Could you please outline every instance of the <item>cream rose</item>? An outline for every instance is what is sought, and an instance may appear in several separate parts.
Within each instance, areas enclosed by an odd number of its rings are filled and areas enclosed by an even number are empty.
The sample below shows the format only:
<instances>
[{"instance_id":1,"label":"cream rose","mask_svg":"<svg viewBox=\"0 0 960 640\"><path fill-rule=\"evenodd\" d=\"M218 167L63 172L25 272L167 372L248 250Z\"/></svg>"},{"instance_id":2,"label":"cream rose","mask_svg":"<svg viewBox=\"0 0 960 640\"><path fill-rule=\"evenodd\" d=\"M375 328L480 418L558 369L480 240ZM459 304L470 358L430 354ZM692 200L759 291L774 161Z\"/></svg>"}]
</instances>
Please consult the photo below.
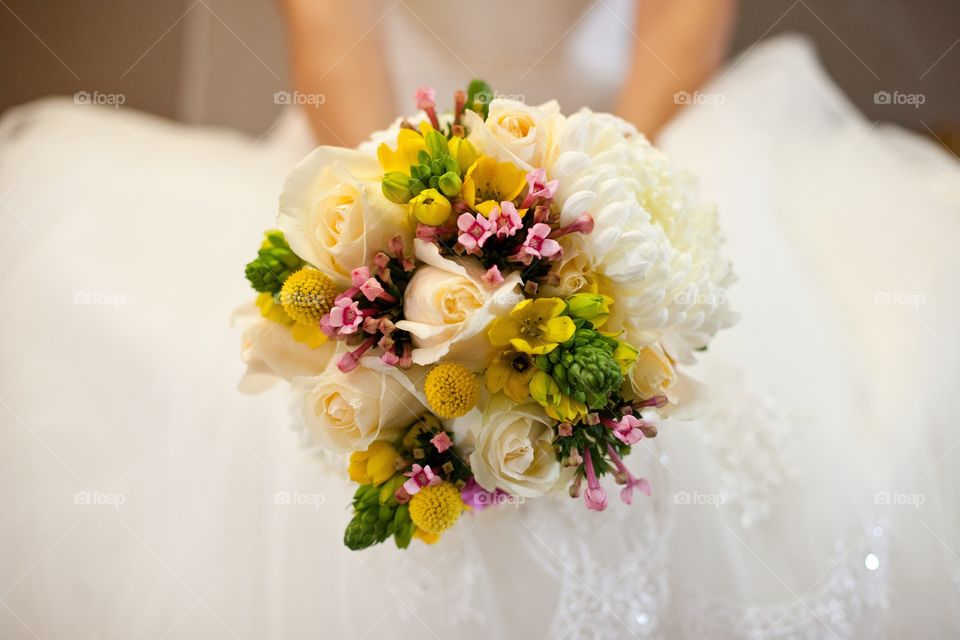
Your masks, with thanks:
<instances>
[{"instance_id":1,"label":"cream rose","mask_svg":"<svg viewBox=\"0 0 960 640\"><path fill-rule=\"evenodd\" d=\"M303 416L309 431L320 445L332 451L347 452L366 449L373 440L399 436L403 430L426 410L414 391L415 387L405 374L396 369L390 372L362 366L349 373L343 373L336 367L335 360L319 376L295 379L294 385L303 395ZM419 375L421 371L415 370L410 375Z\"/></svg>"},{"instance_id":2,"label":"cream rose","mask_svg":"<svg viewBox=\"0 0 960 640\"><path fill-rule=\"evenodd\" d=\"M669 390L677 383L677 373L671 361L657 345L640 349L635 365L631 373L630 382L633 391L640 399L647 399L657 395L667 395Z\"/></svg>"},{"instance_id":3,"label":"cream rose","mask_svg":"<svg viewBox=\"0 0 960 640\"><path fill-rule=\"evenodd\" d=\"M493 398L484 413L465 417L471 424L466 425L473 441L473 450L468 459L478 485L489 491L500 488L516 496L531 498L540 496L551 490L560 481L561 469L552 442L554 435L550 420L537 403L531 402L515 405L503 398Z\"/></svg>"},{"instance_id":4,"label":"cream rose","mask_svg":"<svg viewBox=\"0 0 960 640\"><path fill-rule=\"evenodd\" d=\"M404 295L404 319L396 324L397 328L409 332L413 338L413 363L421 365L432 364L442 359L457 361L474 370L480 370L488 364L495 353L486 335L486 328L493 319L507 312L524 299L519 290L520 276L515 271L495 288L489 288L482 279L485 270L472 259L460 262L444 258L435 244L416 240L416 257L422 262L409 282Z\"/></svg>"},{"instance_id":5,"label":"cream rose","mask_svg":"<svg viewBox=\"0 0 960 640\"><path fill-rule=\"evenodd\" d=\"M465 123L470 132L468 139L481 151L502 161L511 161L527 171L543 166L549 149L563 130L564 118L556 101L551 101L539 106L531 106L514 100L494 99L490 105L488 116L485 121L472 111L465 111Z\"/></svg>"},{"instance_id":6,"label":"cream rose","mask_svg":"<svg viewBox=\"0 0 960 640\"><path fill-rule=\"evenodd\" d=\"M370 264L375 253L386 248L390 239L397 235L408 236L411 231L406 210L382 197L380 182L383 172L375 156L355 150L332 147L319 147L298 164L287 179L280 197L278 224L295 253L330 277L341 287L349 287L351 269Z\"/></svg>"},{"instance_id":7,"label":"cream rose","mask_svg":"<svg viewBox=\"0 0 960 640\"><path fill-rule=\"evenodd\" d=\"M233 325L245 328L242 338L241 356L248 368L238 384L239 390L244 393L257 393L270 387L279 379L290 381L295 377L317 375L323 371L329 362L335 346L331 340L315 349L293 339L290 327L263 318L254 304L250 303L240 308L233 315Z\"/></svg>"}]
</instances>

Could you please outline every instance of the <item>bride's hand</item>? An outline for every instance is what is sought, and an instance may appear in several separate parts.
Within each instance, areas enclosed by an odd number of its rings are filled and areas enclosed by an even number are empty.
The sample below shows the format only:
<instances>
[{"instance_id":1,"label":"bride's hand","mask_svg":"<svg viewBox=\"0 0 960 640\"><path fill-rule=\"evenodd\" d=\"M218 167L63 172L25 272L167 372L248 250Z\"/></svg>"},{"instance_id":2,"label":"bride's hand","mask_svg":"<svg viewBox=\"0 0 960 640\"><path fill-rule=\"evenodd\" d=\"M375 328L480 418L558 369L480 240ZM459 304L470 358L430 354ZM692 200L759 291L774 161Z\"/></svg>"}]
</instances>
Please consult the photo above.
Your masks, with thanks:
<instances>
[{"instance_id":1,"label":"bride's hand","mask_svg":"<svg viewBox=\"0 0 960 640\"><path fill-rule=\"evenodd\" d=\"M277 0L286 24L292 73L292 84L299 94L294 101L304 109L310 121L317 143L351 147L366 139L370 132L387 126L396 115L383 47L383 38L380 28L380 3L366 1L346 3L329 0Z\"/></svg>"},{"instance_id":2,"label":"bride's hand","mask_svg":"<svg viewBox=\"0 0 960 640\"><path fill-rule=\"evenodd\" d=\"M685 92L692 94L724 61L736 18L738 0L638 0L633 28L634 49L629 71L623 85L616 109L618 115L632 122L652 140L660 130L686 101L677 98Z\"/></svg>"}]
</instances>

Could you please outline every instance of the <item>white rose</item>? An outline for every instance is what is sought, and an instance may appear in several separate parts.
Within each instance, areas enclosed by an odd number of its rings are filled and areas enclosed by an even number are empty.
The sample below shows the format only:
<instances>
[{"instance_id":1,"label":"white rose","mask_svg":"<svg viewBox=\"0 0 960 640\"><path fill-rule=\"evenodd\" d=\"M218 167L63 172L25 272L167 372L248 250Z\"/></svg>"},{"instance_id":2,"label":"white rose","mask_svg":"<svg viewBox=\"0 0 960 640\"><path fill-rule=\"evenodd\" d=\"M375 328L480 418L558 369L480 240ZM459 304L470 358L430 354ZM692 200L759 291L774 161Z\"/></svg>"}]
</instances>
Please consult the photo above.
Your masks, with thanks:
<instances>
[{"instance_id":1,"label":"white rose","mask_svg":"<svg viewBox=\"0 0 960 640\"><path fill-rule=\"evenodd\" d=\"M551 490L560 482L561 470L552 442L554 438L551 420L537 403L531 402L516 405L502 398L493 398L484 413L465 416L462 420L473 423L464 426L469 430L474 446L469 461L477 483L490 492L499 487L516 496L531 498L540 496Z\"/></svg>"},{"instance_id":2,"label":"white rose","mask_svg":"<svg viewBox=\"0 0 960 640\"><path fill-rule=\"evenodd\" d=\"M437 245L416 240L416 257L425 264L419 266L406 288L404 296L404 319L395 326L412 334L414 349L412 355L414 364L427 365L443 359L457 361L474 370L481 370L496 354L486 335L486 328L493 319L508 312L524 298L519 289L520 278L517 272L512 273L497 288L491 289L481 280L484 270L475 260L456 261L441 257Z\"/></svg>"},{"instance_id":3,"label":"white rose","mask_svg":"<svg viewBox=\"0 0 960 640\"><path fill-rule=\"evenodd\" d=\"M503 162L509 161L528 171L543 166L549 149L563 131L564 119L556 101L551 101L539 106L531 106L514 100L494 99L490 105L488 116L484 122L474 111L466 110L465 123L470 132L468 138L479 150Z\"/></svg>"},{"instance_id":4,"label":"white rose","mask_svg":"<svg viewBox=\"0 0 960 640\"><path fill-rule=\"evenodd\" d=\"M250 303L236 310L233 320L234 326L244 326L245 330L242 339L241 356L248 368L238 384L239 390L244 393L257 393L267 389L280 379L291 381L294 377L318 375L325 369L335 348L335 342L329 341L315 349L293 339L290 328L262 317L254 304Z\"/></svg>"},{"instance_id":5,"label":"white rose","mask_svg":"<svg viewBox=\"0 0 960 640\"><path fill-rule=\"evenodd\" d=\"M384 173L375 156L355 150L324 146L316 149L296 166L287 179L280 197L278 225L296 254L329 276L342 288L350 285L350 271L357 267L370 264L376 252L386 249L390 238L399 235L407 237L412 233L406 209L389 201L382 195L380 181Z\"/></svg>"},{"instance_id":6,"label":"white rose","mask_svg":"<svg viewBox=\"0 0 960 640\"><path fill-rule=\"evenodd\" d=\"M370 359L364 359L361 366L349 373L340 372L333 360L319 376L294 380L294 386L303 396L303 416L309 432L320 445L332 451L347 452L366 449L373 440L396 437L426 410L415 392L415 385L403 372L391 367L391 372L366 366ZM418 377L423 371L416 369L409 374Z\"/></svg>"}]
</instances>

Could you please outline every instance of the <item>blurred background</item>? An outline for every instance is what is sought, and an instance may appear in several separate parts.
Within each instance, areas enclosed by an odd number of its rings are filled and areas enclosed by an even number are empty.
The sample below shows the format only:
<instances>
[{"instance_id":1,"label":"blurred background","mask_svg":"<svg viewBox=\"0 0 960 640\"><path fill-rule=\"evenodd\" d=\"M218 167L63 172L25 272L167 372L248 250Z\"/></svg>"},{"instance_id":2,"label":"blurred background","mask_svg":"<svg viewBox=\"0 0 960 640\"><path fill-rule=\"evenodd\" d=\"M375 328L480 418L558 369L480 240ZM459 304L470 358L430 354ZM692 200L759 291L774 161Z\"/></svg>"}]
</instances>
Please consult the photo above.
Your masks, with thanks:
<instances>
[{"instance_id":1,"label":"blurred background","mask_svg":"<svg viewBox=\"0 0 960 640\"><path fill-rule=\"evenodd\" d=\"M8 77L0 86L0 110L49 94L71 95L83 91L124 95L125 105L185 123L233 127L257 136L267 130L283 107L272 99L274 92L289 88L282 18L273 0L125 0L67 1L0 0L0 52ZM761 39L783 32L802 32L815 42L825 67L867 118L895 122L955 146L960 122L960 45L956 35L960 20L960 1L948 0L742 0L733 53L743 53ZM419 25L406 2L382 3L388 11L385 34L390 38L392 24L403 22ZM877 92L924 95L922 109L913 104L884 104ZM555 25L557 39L576 36L561 22ZM424 30L423 47L439 46L432 34ZM600 10L599 1L587 10Z\"/></svg>"}]
</instances>

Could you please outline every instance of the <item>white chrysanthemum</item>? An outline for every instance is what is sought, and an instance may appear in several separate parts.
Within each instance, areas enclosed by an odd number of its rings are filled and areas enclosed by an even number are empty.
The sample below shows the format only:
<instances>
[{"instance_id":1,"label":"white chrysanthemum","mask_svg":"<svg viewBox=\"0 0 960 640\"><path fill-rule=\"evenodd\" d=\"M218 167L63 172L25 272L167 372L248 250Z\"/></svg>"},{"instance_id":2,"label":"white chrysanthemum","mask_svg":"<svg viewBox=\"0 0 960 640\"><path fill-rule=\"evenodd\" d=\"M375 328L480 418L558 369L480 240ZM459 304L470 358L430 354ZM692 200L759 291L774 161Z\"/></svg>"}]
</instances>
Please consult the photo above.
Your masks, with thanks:
<instances>
[{"instance_id":1,"label":"white chrysanthemum","mask_svg":"<svg viewBox=\"0 0 960 640\"><path fill-rule=\"evenodd\" d=\"M615 116L582 110L566 120L564 132L551 151L546 164L549 177L560 180L558 197L565 225L587 210L597 221L592 234L570 236L563 241L568 245L568 254L581 250L602 291L616 298L610 328L625 329L627 339L636 347L660 343L675 361L690 362L693 350L704 347L716 332L736 320L726 299L726 287L733 282L729 262L720 255L722 236L717 225L715 208L700 203L690 177L673 169L663 153L653 147L632 125Z\"/></svg>"}]
</instances>

